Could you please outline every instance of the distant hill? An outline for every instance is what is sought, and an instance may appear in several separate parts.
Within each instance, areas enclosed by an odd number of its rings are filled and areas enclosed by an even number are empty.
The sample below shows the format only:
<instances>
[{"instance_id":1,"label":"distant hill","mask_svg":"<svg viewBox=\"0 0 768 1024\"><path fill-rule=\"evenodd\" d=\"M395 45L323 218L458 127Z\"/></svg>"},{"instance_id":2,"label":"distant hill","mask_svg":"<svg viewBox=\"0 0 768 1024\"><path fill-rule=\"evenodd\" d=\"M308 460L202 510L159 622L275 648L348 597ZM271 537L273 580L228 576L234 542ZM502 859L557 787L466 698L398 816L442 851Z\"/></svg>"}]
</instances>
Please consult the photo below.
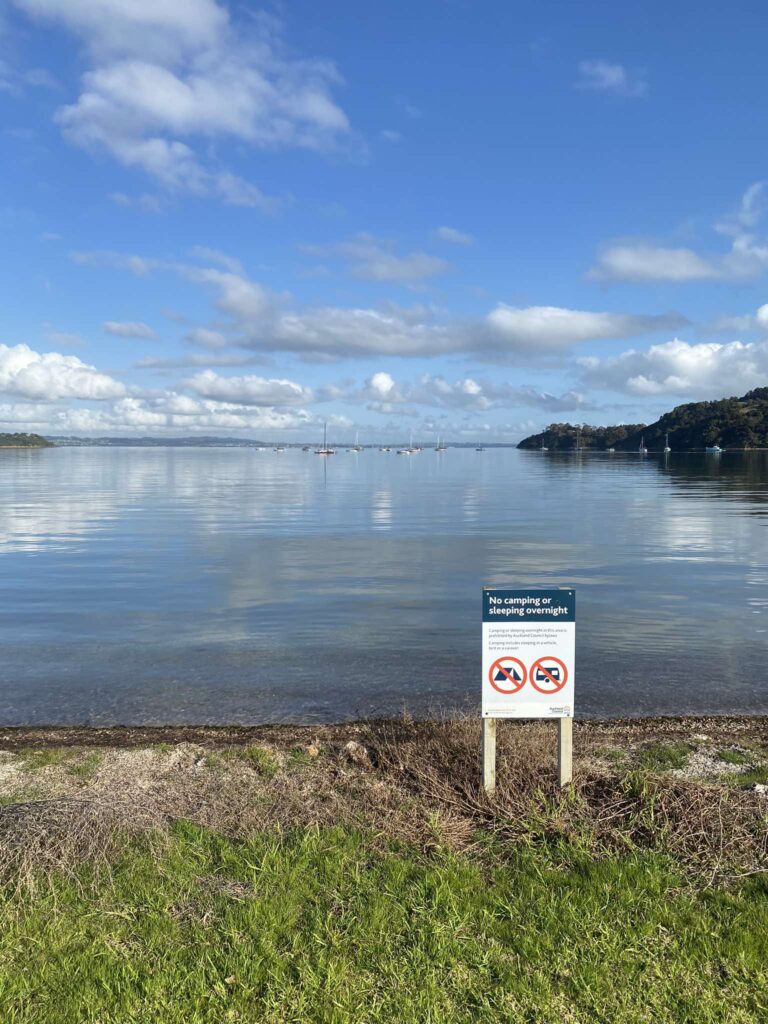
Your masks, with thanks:
<instances>
[{"instance_id":1,"label":"distant hill","mask_svg":"<svg viewBox=\"0 0 768 1024\"><path fill-rule=\"evenodd\" d=\"M518 448L537 449L543 445L551 450L573 450L579 443L582 447L603 450L613 447L619 450L637 450L642 437L648 450L663 449L667 432L672 450L701 449L716 444L724 448L768 447L768 386L754 389L740 398L728 398L716 401L690 403L676 407L649 425L638 424L607 427L580 426L566 423L552 424L544 431L526 438L518 444Z\"/></svg>"},{"instance_id":2,"label":"distant hill","mask_svg":"<svg viewBox=\"0 0 768 1024\"><path fill-rule=\"evenodd\" d=\"M0 448L29 448L52 447L52 443L45 438L37 434L31 433L0 433Z\"/></svg>"}]
</instances>

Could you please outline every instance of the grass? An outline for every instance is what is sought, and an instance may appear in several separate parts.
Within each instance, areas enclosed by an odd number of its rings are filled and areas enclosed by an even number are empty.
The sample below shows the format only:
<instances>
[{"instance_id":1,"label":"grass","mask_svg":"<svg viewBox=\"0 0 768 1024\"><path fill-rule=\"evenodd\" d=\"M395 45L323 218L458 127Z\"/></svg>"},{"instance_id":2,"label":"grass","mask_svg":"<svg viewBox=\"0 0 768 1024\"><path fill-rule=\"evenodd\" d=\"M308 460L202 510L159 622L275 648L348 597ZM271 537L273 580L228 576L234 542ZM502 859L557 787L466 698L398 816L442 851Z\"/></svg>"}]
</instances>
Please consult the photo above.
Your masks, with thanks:
<instances>
[{"instance_id":1,"label":"grass","mask_svg":"<svg viewBox=\"0 0 768 1024\"><path fill-rule=\"evenodd\" d=\"M768 784L768 765L763 765L737 775L734 780L740 788L751 788L756 784L760 784L764 785Z\"/></svg>"},{"instance_id":2,"label":"grass","mask_svg":"<svg viewBox=\"0 0 768 1024\"><path fill-rule=\"evenodd\" d=\"M20 752L19 767L58 765L60 770L6 778L13 798L0 799L0 1023L5 1024L294 1024L484 1024L598 1024L744 1024L768 1019L768 803L759 793L664 773L686 761L692 748L685 742L631 743L631 756L617 765L577 760L574 786L563 792L554 785L554 732L534 723L499 729L498 789L491 799L478 783L479 723L468 720L368 723L354 734L366 757L353 759L344 739L301 747L296 739L223 748L169 747L169 759L122 751Z\"/></svg>"},{"instance_id":3,"label":"grass","mask_svg":"<svg viewBox=\"0 0 768 1024\"><path fill-rule=\"evenodd\" d=\"M265 778L272 778L277 775L280 766L273 753L263 747L256 745L253 745L241 748L232 748L231 756L247 762L252 768Z\"/></svg>"},{"instance_id":4,"label":"grass","mask_svg":"<svg viewBox=\"0 0 768 1024\"><path fill-rule=\"evenodd\" d=\"M68 773L78 779L83 783L90 781L96 773L102 760L101 755L95 751L86 755L74 763L68 764L67 769Z\"/></svg>"},{"instance_id":5,"label":"grass","mask_svg":"<svg viewBox=\"0 0 768 1024\"><path fill-rule=\"evenodd\" d=\"M726 763L736 765L742 765L749 764L754 760L754 756L751 756L743 751L731 748L723 748L718 750L716 755L719 760Z\"/></svg>"},{"instance_id":6,"label":"grass","mask_svg":"<svg viewBox=\"0 0 768 1024\"><path fill-rule=\"evenodd\" d=\"M23 760L24 768L28 771L33 772L49 767L65 765L72 756L72 752L65 748L47 748L23 749L19 753Z\"/></svg>"},{"instance_id":7,"label":"grass","mask_svg":"<svg viewBox=\"0 0 768 1024\"><path fill-rule=\"evenodd\" d=\"M685 742L665 743L658 742L646 746L639 752L638 763L641 768L650 771L664 771L672 769L678 769L683 767L692 749L691 745Z\"/></svg>"},{"instance_id":8,"label":"grass","mask_svg":"<svg viewBox=\"0 0 768 1024\"><path fill-rule=\"evenodd\" d=\"M626 1024L642 1021L751 1022L768 1018L768 977L764 939L768 931L768 889L762 881L745 884L733 891L692 892L666 859L642 854L593 861L575 846L566 859L522 847L512 855L489 844L484 862L440 848L427 857L405 843L377 846L363 832L338 828L263 833L244 841L180 822L161 856L138 841L129 844L109 875L83 868L75 878L55 877L39 893L5 893L1 907L5 924L0 932L0 1017L4 1024L197 1024L232 1021L272 1024L386 1024L523 1021L551 1024L603 1021Z\"/></svg>"}]
</instances>

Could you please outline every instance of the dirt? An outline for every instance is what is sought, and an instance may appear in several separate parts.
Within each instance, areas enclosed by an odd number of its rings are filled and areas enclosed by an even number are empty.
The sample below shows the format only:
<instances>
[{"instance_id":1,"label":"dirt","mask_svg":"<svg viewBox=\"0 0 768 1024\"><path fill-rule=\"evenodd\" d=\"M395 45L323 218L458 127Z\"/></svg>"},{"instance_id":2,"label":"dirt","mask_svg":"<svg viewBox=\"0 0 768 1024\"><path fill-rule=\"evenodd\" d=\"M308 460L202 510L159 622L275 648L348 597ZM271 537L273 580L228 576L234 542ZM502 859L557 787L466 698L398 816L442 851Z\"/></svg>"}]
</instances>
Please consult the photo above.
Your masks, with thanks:
<instances>
[{"instance_id":1,"label":"dirt","mask_svg":"<svg viewBox=\"0 0 768 1024\"><path fill-rule=\"evenodd\" d=\"M99 728L82 726L18 727L0 728L0 751L16 751L23 748L98 747L125 748L187 743L202 745L213 749L256 744L273 744L279 747L306 746L314 742L340 744L357 740L370 724L365 721L324 725L181 726L118 726ZM685 716L598 720L575 720L574 725L575 741L591 746L607 743L618 746L641 742L707 739L720 746L741 743L768 745L768 716Z\"/></svg>"}]
</instances>

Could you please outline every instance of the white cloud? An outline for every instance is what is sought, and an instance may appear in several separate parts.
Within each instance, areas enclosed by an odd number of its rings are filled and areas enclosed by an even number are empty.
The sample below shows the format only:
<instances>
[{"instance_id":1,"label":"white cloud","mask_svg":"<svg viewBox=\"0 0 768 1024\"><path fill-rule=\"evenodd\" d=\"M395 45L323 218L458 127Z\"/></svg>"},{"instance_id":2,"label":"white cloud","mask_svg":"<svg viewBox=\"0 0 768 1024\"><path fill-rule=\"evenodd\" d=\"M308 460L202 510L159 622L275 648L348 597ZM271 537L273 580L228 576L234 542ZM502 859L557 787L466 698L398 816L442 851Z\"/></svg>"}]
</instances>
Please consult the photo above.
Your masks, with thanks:
<instances>
[{"instance_id":1,"label":"white cloud","mask_svg":"<svg viewBox=\"0 0 768 1024\"><path fill-rule=\"evenodd\" d=\"M106 321L103 324L103 328L106 333L119 337L145 339L149 340L156 338L156 333L150 326L142 322L128 322Z\"/></svg>"},{"instance_id":2,"label":"white cloud","mask_svg":"<svg viewBox=\"0 0 768 1024\"><path fill-rule=\"evenodd\" d=\"M125 393L124 385L74 356L61 354L56 352L41 354L24 344L13 346L0 345L0 393L13 395L37 401L53 401L66 398L77 399L105 400L120 397Z\"/></svg>"},{"instance_id":3,"label":"white cloud","mask_svg":"<svg viewBox=\"0 0 768 1024\"><path fill-rule=\"evenodd\" d=\"M216 196L227 203L271 210L277 201L222 166L214 166L200 157L192 146L227 139L261 149L305 148L319 151L331 149L350 133L346 115L330 95L341 79L331 61L295 57L282 42L279 21L260 15L236 26L230 25L226 7L208 0L15 0L32 17L60 23L86 41L95 63L84 75L78 100L61 108L55 116L66 136L75 144L94 151L105 150L125 166L140 168L169 190Z\"/></svg>"},{"instance_id":4,"label":"white cloud","mask_svg":"<svg viewBox=\"0 0 768 1024\"><path fill-rule=\"evenodd\" d=\"M195 259L205 263L214 263L219 265L229 272L236 274L243 274L243 266L239 260L218 249L199 245L193 247L190 251L190 255Z\"/></svg>"},{"instance_id":5,"label":"white cloud","mask_svg":"<svg viewBox=\"0 0 768 1024\"><path fill-rule=\"evenodd\" d=\"M642 240L616 243L606 246L599 255L597 263L589 272L590 277L603 281L672 282L678 283L702 280L740 280L758 276L768 270L768 239L757 234L755 230L768 210L768 182L759 181L749 186L743 194L738 208L713 226L717 233L730 239L730 250L716 254L703 255L689 248L669 247Z\"/></svg>"},{"instance_id":6,"label":"white cloud","mask_svg":"<svg viewBox=\"0 0 768 1024\"><path fill-rule=\"evenodd\" d=\"M609 281L657 281L684 282L717 278L723 273L715 264L688 248L671 248L644 243L633 244L629 243L606 247L600 254L597 264L589 273L592 278Z\"/></svg>"},{"instance_id":7,"label":"white cloud","mask_svg":"<svg viewBox=\"0 0 768 1024\"><path fill-rule=\"evenodd\" d=\"M768 332L768 304L763 304L753 314L729 316L722 316L706 326L707 330L716 333L726 331L763 331Z\"/></svg>"},{"instance_id":8,"label":"white cloud","mask_svg":"<svg viewBox=\"0 0 768 1024\"><path fill-rule=\"evenodd\" d=\"M122 0L14 0L17 6L35 18L58 21L83 38L99 57L132 52L150 54L157 59L172 60L206 45L213 38L218 38L227 26L228 16L225 8L212 0L131 0L130 4Z\"/></svg>"},{"instance_id":9,"label":"white cloud","mask_svg":"<svg viewBox=\"0 0 768 1024\"><path fill-rule=\"evenodd\" d=\"M646 351L629 350L617 356L605 359L591 357L579 359L584 382L589 386L619 391L638 396L669 394L701 399L722 397L724 392L744 392L768 380L768 341L749 343L735 341L724 344L712 343L690 344L677 338L669 342L651 347Z\"/></svg>"},{"instance_id":10,"label":"white cloud","mask_svg":"<svg viewBox=\"0 0 768 1024\"><path fill-rule=\"evenodd\" d=\"M631 71L619 63L614 63L601 59L581 61L578 65L578 73L579 77L576 84L580 88L611 93L626 98L640 98L647 94L648 88L644 72L640 71Z\"/></svg>"},{"instance_id":11,"label":"white cloud","mask_svg":"<svg viewBox=\"0 0 768 1024\"><path fill-rule=\"evenodd\" d=\"M381 140L394 144L401 142L403 138L402 134L398 131L387 129L383 129L379 132Z\"/></svg>"},{"instance_id":12,"label":"white cloud","mask_svg":"<svg viewBox=\"0 0 768 1024\"><path fill-rule=\"evenodd\" d=\"M220 349L226 347L229 343L227 338L221 332L202 327L198 327L190 330L185 336L185 340L195 345L210 349Z\"/></svg>"},{"instance_id":13,"label":"white cloud","mask_svg":"<svg viewBox=\"0 0 768 1024\"><path fill-rule=\"evenodd\" d=\"M395 381L389 373L382 371L373 374L366 383L366 385L372 393L382 400L386 400L394 391L395 387Z\"/></svg>"},{"instance_id":14,"label":"white cloud","mask_svg":"<svg viewBox=\"0 0 768 1024\"><path fill-rule=\"evenodd\" d=\"M593 340L634 337L660 330L673 330L688 322L678 314L646 315L585 311L556 307L515 307L499 304L480 320L452 321L427 306L407 308L390 304L379 308L319 307L298 309L288 296L278 294L242 275L223 270L102 251L72 254L72 258L83 265L112 266L141 275L156 269L172 271L214 290L216 308L232 320L225 329L197 328L190 340L219 347L222 336L232 345L265 351L292 351L309 358L326 360L374 354L396 356L434 356L451 353L476 353L485 358L500 359L523 353L530 358L565 353L574 345Z\"/></svg>"},{"instance_id":15,"label":"white cloud","mask_svg":"<svg viewBox=\"0 0 768 1024\"><path fill-rule=\"evenodd\" d=\"M553 307L535 307L519 308L500 304L488 314L486 321L495 344L513 350L536 349L554 351L562 351L584 341L612 338L626 338L657 330L678 326L682 318L676 315L646 316L604 312L592 312Z\"/></svg>"},{"instance_id":16,"label":"white cloud","mask_svg":"<svg viewBox=\"0 0 768 1024\"><path fill-rule=\"evenodd\" d=\"M359 395L349 391L345 397L349 400L360 398L369 402L369 410L387 414L400 414L406 406L415 412L415 407L422 406L462 411L483 412L496 408L536 407L553 413L566 410L585 409L593 407L583 394L572 390L557 396L533 387L516 385L507 381L490 381L468 376L452 382L439 375L423 375L413 384L398 384L388 372L378 372L368 379Z\"/></svg>"},{"instance_id":17,"label":"white cloud","mask_svg":"<svg viewBox=\"0 0 768 1024\"><path fill-rule=\"evenodd\" d=\"M446 226L441 226L436 231L436 235L440 240L451 243L465 246L472 245L475 240L473 236L469 234L452 227Z\"/></svg>"},{"instance_id":18,"label":"white cloud","mask_svg":"<svg viewBox=\"0 0 768 1024\"><path fill-rule=\"evenodd\" d=\"M315 256L340 256L347 263L350 273L357 278L381 282L416 285L434 277L446 273L451 267L447 261L420 251L399 255L391 242L366 233L362 233L347 241L328 246L305 245L301 247L302 251Z\"/></svg>"},{"instance_id":19,"label":"white cloud","mask_svg":"<svg viewBox=\"0 0 768 1024\"><path fill-rule=\"evenodd\" d=\"M188 379L184 385L202 397L232 404L263 406L289 406L305 404L313 400L311 390L287 379L268 379L257 376L223 377L210 370L205 370Z\"/></svg>"},{"instance_id":20,"label":"white cloud","mask_svg":"<svg viewBox=\"0 0 768 1024\"><path fill-rule=\"evenodd\" d=\"M221 311L231 316L234 320L248 323L261 322L272 310L274 298L268 289L255 282L251 281L242 275L209 268L182 268L180 272L192 280L214 286L218 293L217 306Z\"/></svg>"}]
</instances>

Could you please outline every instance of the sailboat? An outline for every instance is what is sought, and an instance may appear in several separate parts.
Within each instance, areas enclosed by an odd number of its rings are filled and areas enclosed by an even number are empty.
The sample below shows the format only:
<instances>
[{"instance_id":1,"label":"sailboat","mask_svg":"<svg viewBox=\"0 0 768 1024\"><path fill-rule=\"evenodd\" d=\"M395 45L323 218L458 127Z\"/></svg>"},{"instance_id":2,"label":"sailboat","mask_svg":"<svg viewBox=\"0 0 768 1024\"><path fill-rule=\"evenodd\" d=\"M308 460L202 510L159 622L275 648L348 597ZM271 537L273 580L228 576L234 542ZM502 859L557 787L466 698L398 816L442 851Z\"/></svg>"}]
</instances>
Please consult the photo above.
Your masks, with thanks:
<instances>
[{"instance_id":1,"label":"sailboat","mask_svg":"<svg viewBox=\"0 0 768 1024\"><path fill-rule=\"evenodd\" d=\"M398 454L403 455L410 455L414 454L418 450L413 447L413 433L411 430L409 446L406 448L398 449Z\"/></svg>"},{"instance_id":2,"label":"sailboat","mask_svg":"<svg viewBox=\"0 0 768 1024\"><path fill-rule=\"evenodd\" d=\"M715 445L705 447L705 450L707 453L718 454L724 450L717 444L713 444Z\"/></svg>"},{"instance_id":3,"label":"sailboat","mask_svg":"<svg viewBox=\"0 0 768 1024\"><path fill-rule=\"evenodd\" d=\"M348 452L353 453L360 453L363 449L359 442L359 431L356 431L355 444L347 449Z\"/></svg>"},{"instance_id":4,"label":"sailboat","mask_svg":"<svg viewBox=\"0 0 768 1024\"><path fill-rule=\"evenodd\" d=\"M315 450L315 454L326 456L335 454L335 450L328 447L327 442L327 423L324 423L324 430L323 445L321 449Z\"/></svg>"},{"instance_id":5,"label":"sailboat","mask_svg":"<svg viewBox=\"0 0 768 1024\"><path fill-rule=\"evenodd\" d=\"M540 451L543 452L547 452L549 448L545 446L543 441L543 439L540 447Z\"/></svg>"},{"instance_id":6,"label":"sailboat","mask_svg":"<svg viewBox=\"0 0 768 1024\"><path fill-rule=\"evenodd\" d=\"M447 445L439 439L438 435L437 443L435 449L436 452L442 452L447 450Z\"/></svg>"},{"instance_id":7,"label":"sailboat","mask_svg":"<svg viewBox=\"0 0 768 1024\"><path fill-rule=\"evenodd\" d=\"M665 436L665 443L664 450L663 448L664 453L668 453L672 450L670 446L669 447L668 433L666 433Z\"/></svg>"},{"instance_id":8,"label":"sailboat","mask_svg":"<svg viewBox=\"0 0 768 1024\"><path fill-rule=\"evenodd\" d=\"M644 444L644 436L641 436L640 446L638 450L639 454L646 454L648 450Z\"/></svg>"}]
</instances>

